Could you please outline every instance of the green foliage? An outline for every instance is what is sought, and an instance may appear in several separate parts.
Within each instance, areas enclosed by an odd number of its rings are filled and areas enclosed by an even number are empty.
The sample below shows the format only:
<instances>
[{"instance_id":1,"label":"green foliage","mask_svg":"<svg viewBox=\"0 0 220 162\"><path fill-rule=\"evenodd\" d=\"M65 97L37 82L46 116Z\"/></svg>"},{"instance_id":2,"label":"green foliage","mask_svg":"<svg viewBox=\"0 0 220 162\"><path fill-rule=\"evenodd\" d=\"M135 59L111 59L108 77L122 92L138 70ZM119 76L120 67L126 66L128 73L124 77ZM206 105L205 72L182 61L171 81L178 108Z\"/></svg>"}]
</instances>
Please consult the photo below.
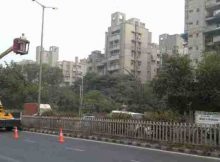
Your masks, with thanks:
<instances>
[{"instance_id":1,"label":"green foliage","mask_svg":"<svg viewBox=\"0 0 220 162\"><path fill-rule=\"evenodd\" d=\"M25 102L37 102L38 90L38 77L39 65L36 64L18 65L12 62L11 64L6 64L6 67L0 66L0 89L1 89L0 93L1 99L5 107L9 109L22 109ZM50 67L46 65L43 65L42 85L42 103L47 103L51 105L53 109L65 111L78 111L78 96L68 87L61 87L60 85L62 81L62 71L58 68Z\"/></svg>"},{"instance_id":2,"label":"green foliage","mask_svg":"<svg viewBox=\"0 0 220 162\"><path fill-rule=\"evenodd\" d=\"M199 63L197 71L197 77L196 83L197 81L196 101L193 106L200 110L215 111L220 111L220 55L217 53L207 53L203 56L203 60Z\"/></svg>"},{"instance_id":3,"label":"green foliage","mask_svg":"<svg viewBox=\"0 0 220 162\"><path fill-rule=\"evenodd\" d=\"M176 56L164 59L166 60L157 78L154 79L152 83L154 92L160 100L164 102L167 108L172 108L170 109L176 110L182 113L184 111L204 110L205 111L220 111L220 55L217 53L205 53L201 61L194 70L190 65L190 60L185 56Z\"/></svg>"},{"instance_id":4,"label":"green foliage","mask_svg":"<svg viewBox=\"0 0 220 162\"><path fill-rule=\"evenodd\" d=\"M181 115L177 112L171 110L167 110L165 111L153 111L145 112L144 116L144 120L151 121L169 122L181 122L182 120L182 119Z\"/></svg>"},{"instance_id":5,"label":"green foliage","mask_svg":"<svg viewBox=\"0 0 220 162\"><path fill-rule=\"evenodd\" d=\"M206 53L203 58L196 68L192 68L190 60L187 56L181 56L177 55L170 57L163 57L163 65L160 69L158 76L153 81L142 84L131 75L123 75L117 74L101 76L91 73L87 74L84 78L84 95L82 111L85 113L108 113L114 110L120 110L125 109L129 111L142 113L150 111L150 115L145 117L148 120L173 121L180 120L179 115L186 111L202 110L207 111L220 111L220 55L216 53ZM12 63L5 66L0 66L0 93L1 99L5 107L9 109L22 109L25 102L37 102L38 90L38 85L39 65L35 64L19 65ZM80 105L79 100L79 88L82 83L81 79L77 80L73 86L62 86L62 72L59 68L49 67L43 64L42 87L42 103L49 103L55 112L45 115L58 115L62 112L63 115L74 114L78 114L78 110ZM130 118L118 116L117 118ZM121 106L126 104L126 108Z\"/></svg>"},{"instance_id":6,"label":"green foliage","mask_svg":"<svg viewBox=\"0 0 220 162\"><path fill-rule=\"evenodd\" d=\"M191 102L191 94L193 90L193 81L194 79L192 67L190 65L190 60L187 56L183 56L175 55L164 60L164 64L162 68L161 68L157 78L155 78L152 82L154 92L157 96L159 98L164 102L166 103L167 107L169 107L175 110L184 111L189 103Z\"/></svg>"},{"instance_id":7,"label":"green foliage","mask_svg":"<svg viewBox=\"0 0 220 162\"><path fill-rule=\"evenodd\" d=\"M122 110L122 105L127 105L127 110L132 111L139 112L143 112L149 109L155 109L155 104L157 107L157 101L158 101L154 94L151 92L153 91L152 87L150 83L142 84L132 76L130 75L115 74L111 75L100 76L96 74L92 73L88 73L84 78L84 92L85 94L91 91L98 91L109 100L114 104L111 108L113 111L113 108L118 110ZM75 84L73 88L78 95L79 91L79 87L81 84L81 79L79 79ZM90 105L91 109L94 109L94 107ZM111 110L107 107L107 112Z\"/></svg>"},{"instance_id":8,"label":"green foliage","mask_svg":"<svg viewBox=\"0 0 220 162\"><path fill-rule=\"evenodd\" d=\"M116 104L110 99L105 96L99 91L95 90L90 90L92 91L87 92L84 97L84 102L85 108L93 109L94 112L110 112L110 111L115 109L116 108Z\"/></svg>"}]
</instances>

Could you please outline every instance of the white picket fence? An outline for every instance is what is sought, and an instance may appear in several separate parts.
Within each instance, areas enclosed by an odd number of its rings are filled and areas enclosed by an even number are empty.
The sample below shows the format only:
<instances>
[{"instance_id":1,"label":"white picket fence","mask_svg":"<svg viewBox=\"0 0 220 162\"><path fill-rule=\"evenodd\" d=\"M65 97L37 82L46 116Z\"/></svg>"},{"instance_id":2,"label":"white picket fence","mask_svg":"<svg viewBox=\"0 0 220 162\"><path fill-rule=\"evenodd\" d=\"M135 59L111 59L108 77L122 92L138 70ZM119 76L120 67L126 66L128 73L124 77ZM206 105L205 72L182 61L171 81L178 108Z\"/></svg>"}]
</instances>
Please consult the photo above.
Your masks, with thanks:
<instances>
[{"instance_id":1,"label":"white picket fence","mask_svg":"<svg viewBox=\"0 0 220 162\"><path fill-rule=\"evenodd\" d=\"M57 130L60 128L67 132L78 133L89 135L99 135L105 137L117 137L147 141L163 142L167 143L184 144L199 145L219 147L220 145L220 125L207 125L199 126L195 124L181 123L159 122L144 121L132 120L122 120L100 119L86 119L88 120L69 118L45 117L40 117L22 116L22 125L27 128L31 128L51 130Z\"/></svg>"}]
</instances>

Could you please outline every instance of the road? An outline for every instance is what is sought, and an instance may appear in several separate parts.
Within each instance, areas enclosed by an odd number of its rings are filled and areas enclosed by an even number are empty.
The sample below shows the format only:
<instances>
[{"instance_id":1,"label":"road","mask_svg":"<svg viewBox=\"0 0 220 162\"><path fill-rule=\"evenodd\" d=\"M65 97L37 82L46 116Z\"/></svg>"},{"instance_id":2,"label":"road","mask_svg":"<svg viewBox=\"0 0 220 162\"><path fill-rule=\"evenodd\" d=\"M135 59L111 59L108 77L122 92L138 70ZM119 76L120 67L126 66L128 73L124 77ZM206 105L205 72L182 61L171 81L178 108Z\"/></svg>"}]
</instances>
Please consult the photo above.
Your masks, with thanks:
<instances>
[{"instance_id":1,"label":"road","mask_svg":"<svg viewBox=\"0 0 220 162\"><path fill-rule=\"evenodd\" d=\"M15 140L12 132L4 132L0 131L0 162L215 162L220 160L195 156L186 155L182 154L177 154L169 152L157 151L135 147L118 145L79 139L69 138L65 138L65 143L61 144L58 141L58 137L47 135L38 134L25 132L19 132L19 139Z\"/></svg>"}]
</instances>

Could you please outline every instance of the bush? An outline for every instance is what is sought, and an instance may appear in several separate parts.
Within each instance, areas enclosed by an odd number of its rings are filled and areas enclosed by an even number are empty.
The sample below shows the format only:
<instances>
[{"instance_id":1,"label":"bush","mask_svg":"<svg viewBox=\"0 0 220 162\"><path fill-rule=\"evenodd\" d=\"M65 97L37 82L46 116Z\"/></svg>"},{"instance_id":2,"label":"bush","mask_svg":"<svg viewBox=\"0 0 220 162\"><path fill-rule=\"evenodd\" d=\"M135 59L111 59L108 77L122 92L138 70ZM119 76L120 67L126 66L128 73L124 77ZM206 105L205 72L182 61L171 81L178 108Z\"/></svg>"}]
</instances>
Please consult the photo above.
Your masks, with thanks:
<instances>
[{"instance_id":1,"label":"bush","mask_svg":"<svg viewBox=\"0 0 220 162\"><path fill-rule=\"evenodd\" d=\"M145 112L144 115L144 120L153 121L168 122L181 122L182 119L179 113L169 110L165 111L157 111Z\"/></svg>"}]
</instances>

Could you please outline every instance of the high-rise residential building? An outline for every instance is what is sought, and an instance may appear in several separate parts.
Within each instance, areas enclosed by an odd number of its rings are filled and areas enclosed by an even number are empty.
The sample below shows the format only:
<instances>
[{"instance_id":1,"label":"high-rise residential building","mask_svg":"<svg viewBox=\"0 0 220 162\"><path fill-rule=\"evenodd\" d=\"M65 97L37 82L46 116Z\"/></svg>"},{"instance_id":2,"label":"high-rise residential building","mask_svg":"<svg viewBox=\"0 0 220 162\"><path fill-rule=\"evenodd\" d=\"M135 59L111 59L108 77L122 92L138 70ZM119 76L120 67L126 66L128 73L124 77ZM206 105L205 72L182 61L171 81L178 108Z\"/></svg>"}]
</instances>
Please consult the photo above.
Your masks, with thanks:
<instances>
[{"instance_id":1,"label":"high-rise residential building","mask_svg":"<svg viewBox=\"0 0 220 162\"><path fill-rule=\"evenodd\" d=\"M111 74L114 73L119 73L130 74L144 82L150 78L147 76L148 64L147 66L148 60L148 55L150 47L151 41L151 33L145 26L145 24L138 19L134 18L126 20L126 15L120 12L116 12L111 15L111 25L106 33L105 51L106 59L106 72Z\"/></svg>"},{"instance_id":2,"label":"high-rise residential building","mask_svg":"<svg viewBox=\"0 0 220 162\"><path fill-rule=\"evenodd\" d=\"M166 54L172 56L170 55L178 54L183 55L188 54L187 48L185 44L185 42L181 35L179 34L170 35L168 34L163 34L159 36L159 47L161 54Z\"/></svg>"},{"instance_id":3,"label":"high-rise residential building","mask_svg":"<svg viewBox=\"0 0 220 162\"><path fill-rule=\"evenodd\" d=\"M188 44L189 54L191 59L196 63L200 60L202 55L204 51L208 51L219 50L220 38L220 0L185 0L185 32L183 36L187 42Z\"/></svg>"},{"instance_id":4,"label":"high-rise residential building","mask_svg":"<svg viewBox=\"0 0 220 162\"><path fill-rule=\"evenodd\" d=\"M80 64L79 62L81 69L82 75L85 76L87 72L87 59L83 58L85 59L80 59Z\"/></svg>"},{"instance_id":5,"label":"high-rise residential building","mask_svg":"<svg viewBox=\"0 0 220 162\"><path fill-rule=\"evenodd\" d=\"M49 51L47 51L43 49L42 58L42 62L43 64L47 64L52 67L58 66L59 50L59 48L55 46L51 46L49 49ZM38 46L36 48L36 61L39 65L40 61L40 54L41 48L42 47Z\"/></svg>"},{"instance_id":6,"label":"high-rise residential building","mask_svg":"<svg viewBox=\"0 0 220 162\"><path fill-rule=\"evenodd\" d=\"M63 84L66 85L73 85L75 81L81 78L86 74L86 61L87 60L83 59L79 61L77 56L76 58L75 56L75 62L71 61L60 61L59 64L59 68L62 70L63 74Z\"/></svg>"},{"instance_id":7,"label":"high-rise residential building","mask_svg":"<svg viewBox=\"0 0 220 162\"><path fill-rule=\"evenodd\" d=\"M100 75L105 75L106 73L106 55L102 53L100 52L102 51L95 50L97 51L92 51L92 53L88 56L87 61L87 72L90 73L96 73Z\"/></svg>"},{"instance_id":8,"label":"high-rise residential building","mask_svg":"<svg viewBox=\"0 0 220 162\"><path fill-rule=\"evenodd\" d=\"M148 81L153 79L154 78L155 78L158 73L161 63L161 54L159 49L159 45L154 43L150 44L150 46L148 54L147 71L147 79Z\"/></svg>"}]
</instances>

